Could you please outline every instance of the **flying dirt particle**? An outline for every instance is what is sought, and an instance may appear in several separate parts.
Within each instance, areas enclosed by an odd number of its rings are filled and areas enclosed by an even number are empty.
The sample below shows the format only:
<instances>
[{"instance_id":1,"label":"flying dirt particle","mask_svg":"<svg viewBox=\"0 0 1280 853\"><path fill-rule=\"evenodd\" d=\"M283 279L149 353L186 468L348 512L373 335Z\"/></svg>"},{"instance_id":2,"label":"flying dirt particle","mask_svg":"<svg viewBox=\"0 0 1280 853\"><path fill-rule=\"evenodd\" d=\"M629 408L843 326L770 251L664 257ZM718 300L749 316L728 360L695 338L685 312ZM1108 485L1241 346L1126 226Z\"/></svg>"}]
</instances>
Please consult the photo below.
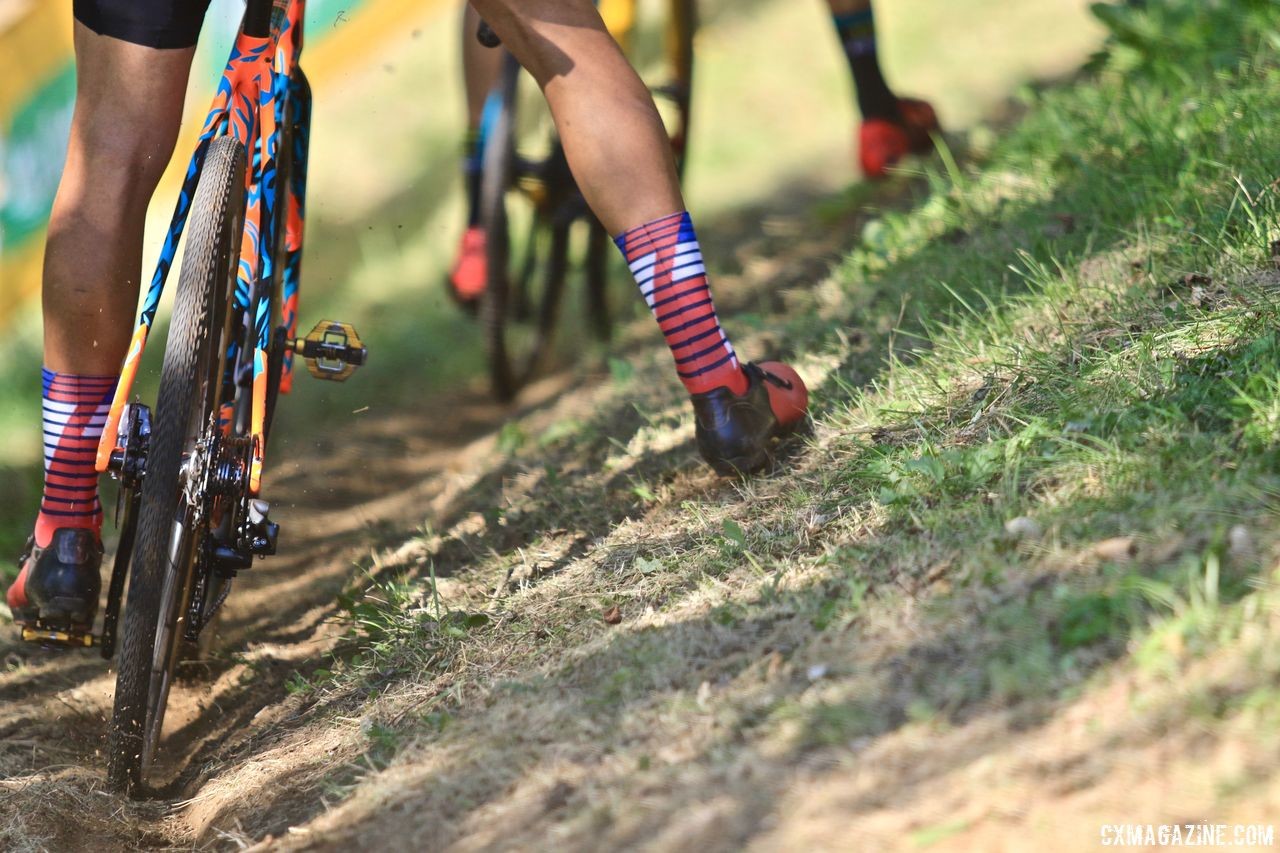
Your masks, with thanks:
<instances>
[{"instance_id":1,"label":"flying dirt particle","mask_svg":"<svg viewBox=\"0 0 1280 853\"><path fill-rule=\"evenodd\" d=\"M1004 530L1008 537L1016 541L1041 538L1043 531L1041 525L1032 518L1025 516L1020 516L1004 522Z\"/></svg>"},{"instance_id":2,"label":"flying dirt particle","mask_svg":"<svg viewBox=\"0 0 1280 853\"><path fill-rule=\"evenodd\" d=\"M351 413L356 415L365 413L370 410L370 406L365 406L355 410Z\"/></svg>"},{"instance_id":3,"label":"flying dirt particle","mask_svg":"<svg viewBox=\"0 0 1280 853\"><path fill-rule=\"evenodd\" d=\"M603 612L602 618L605 623L611 625L617 625L622 621L622 617L619 605L614 605Z\"/></svg>"}]
</instances>

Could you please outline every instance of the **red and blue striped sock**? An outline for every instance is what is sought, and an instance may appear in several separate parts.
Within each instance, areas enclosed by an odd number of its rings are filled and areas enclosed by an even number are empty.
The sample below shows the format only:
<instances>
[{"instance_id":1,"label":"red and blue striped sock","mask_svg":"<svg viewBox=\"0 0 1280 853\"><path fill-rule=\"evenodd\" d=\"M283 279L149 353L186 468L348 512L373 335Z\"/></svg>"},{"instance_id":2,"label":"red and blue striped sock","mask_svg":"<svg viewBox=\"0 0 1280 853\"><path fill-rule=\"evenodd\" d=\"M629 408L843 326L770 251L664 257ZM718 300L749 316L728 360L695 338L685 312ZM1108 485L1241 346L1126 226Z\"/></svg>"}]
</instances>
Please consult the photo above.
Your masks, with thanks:
<instances>
[{"instance_id":1,"label":"red and blue striped sock","mask_svg":"<svg viewBox=\"0 0 1280 853\"><path fill-rule=\"evenodd\" d=\"M721 327L713 304L701 252L690 215L686 212L678 212L629 230L615 238L648 305L656 318L674 358L680 379L691 394L700 393L726 386L735 394L744 394L749 385L731 344Z\"/></svg>"},{"instance_id":2,"label":"red and blue striped sock","mask_svg":"<svg viewBox=\"0 0 1280 853\"><path fill-rule=\"evenodd\" d=\"M101 534L102 512L98 494L98 474L95 468L96 452L116 386L118 376L81 376L51 371L46 368L42 370L43 380L42 406L45 478L42 499L35 529L36 546L47 547L55 531L61 528L90 528Z\"/></svg>"}]
</instances>

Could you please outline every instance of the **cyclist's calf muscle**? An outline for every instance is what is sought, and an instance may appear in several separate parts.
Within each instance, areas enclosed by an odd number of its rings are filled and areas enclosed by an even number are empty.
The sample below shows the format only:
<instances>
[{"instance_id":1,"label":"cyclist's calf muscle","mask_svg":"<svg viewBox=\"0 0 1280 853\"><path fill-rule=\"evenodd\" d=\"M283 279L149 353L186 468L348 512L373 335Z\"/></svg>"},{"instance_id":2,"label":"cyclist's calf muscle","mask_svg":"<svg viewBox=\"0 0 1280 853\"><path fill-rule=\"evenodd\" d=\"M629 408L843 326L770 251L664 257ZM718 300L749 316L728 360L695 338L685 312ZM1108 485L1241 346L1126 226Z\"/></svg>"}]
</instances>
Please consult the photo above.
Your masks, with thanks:
<instances>
[{"instance_id":1,"label":"cyclist's calf muscle","mask_svg":"<svg viewBox=\"0 0 1280 853\"><path fill-rule=\"evenodd\" d=\"M650 94L604 26L591 0L473 0L472 5L493 27L505 45L533 75L545 93L578 185L604 227L613 235L684 208L666 131Z\"/></svg>"},{"instance_id":2,"label":"cyclist's calf muscle","mask_svg":"<svg viewBox=\"0 0 1280 853\"><path fill-rule=\"evenodd\" d=\"M87 375L118 371L132 328L142 267L142 231L148 202L174 148L193 49L156 50L98 34L76 22L77 97L66 164L50 218L43 283L46 367Z\"/></svg>"}]
</instances>

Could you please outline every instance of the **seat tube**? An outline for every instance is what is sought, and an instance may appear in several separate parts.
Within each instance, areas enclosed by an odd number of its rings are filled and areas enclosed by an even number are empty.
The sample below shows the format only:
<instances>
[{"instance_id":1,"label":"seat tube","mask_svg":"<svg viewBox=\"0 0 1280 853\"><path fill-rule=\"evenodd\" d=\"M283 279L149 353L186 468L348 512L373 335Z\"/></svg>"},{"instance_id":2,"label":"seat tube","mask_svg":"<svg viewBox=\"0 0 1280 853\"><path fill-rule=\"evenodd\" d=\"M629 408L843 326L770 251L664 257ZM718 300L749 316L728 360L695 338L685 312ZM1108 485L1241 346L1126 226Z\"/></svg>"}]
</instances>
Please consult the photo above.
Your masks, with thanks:
<instances>
[{"instance_id":1,"label":"seat tube","mask_svg":"<svg viewBox=\"0 0 1280 853\"><path fill-rule=\"evenodd\" d=\"M269 36L273 9L273 0L246 0L246 10L243 20L242 29L245 35L264 38Z\"/></svg>"}]
</instances>

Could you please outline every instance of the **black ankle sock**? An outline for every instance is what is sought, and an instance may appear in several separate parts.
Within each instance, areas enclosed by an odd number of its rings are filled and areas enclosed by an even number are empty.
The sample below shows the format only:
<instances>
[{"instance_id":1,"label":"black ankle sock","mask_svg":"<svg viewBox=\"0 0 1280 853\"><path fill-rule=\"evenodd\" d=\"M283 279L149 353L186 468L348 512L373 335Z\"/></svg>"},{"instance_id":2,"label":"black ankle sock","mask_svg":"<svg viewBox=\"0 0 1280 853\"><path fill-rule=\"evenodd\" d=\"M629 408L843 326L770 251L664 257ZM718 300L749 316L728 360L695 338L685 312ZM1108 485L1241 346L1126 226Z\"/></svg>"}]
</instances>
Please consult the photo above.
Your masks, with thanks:
<instances>
[{"instance_id":1,"label":"black ankle sock","mask_svg":"<svg viewBox=\"0 0 1280 853\"><path fill-rule=\"evenodd\" d=\"M480 133L476 130L469 130L464 141L463 171L468 205L467 227L476 227L480 220L480 196L483 172L482 165L483 153L481 149Z\"/></svg>"},{"instance_id":2,"label":"black ankle sock","mask_svg":"<svg viewBox=\"0 0 1280 853\"><path fill-rule=\"evenodd\" d=\"M890 89L883 76L876 52L860 56L850 58L850 64L855 83L858 105L864 119L879 118L900 121L900 115L897 98Z\"/></svg>"},{"instance_id":3,"label":"black ankle sock","mask_svg":"<svg viewBox=\"0 0 1280 853\"><path fill-rule=\"evenodd\" d=\"M890 89L883 76L878 59L876 36L872 9L869 5L865 10L834 16L834 22L848 59L854 80L859 108L864 119L881 118L899 121L900 115L896 97Z\"/></svg>"}]
</instances>

